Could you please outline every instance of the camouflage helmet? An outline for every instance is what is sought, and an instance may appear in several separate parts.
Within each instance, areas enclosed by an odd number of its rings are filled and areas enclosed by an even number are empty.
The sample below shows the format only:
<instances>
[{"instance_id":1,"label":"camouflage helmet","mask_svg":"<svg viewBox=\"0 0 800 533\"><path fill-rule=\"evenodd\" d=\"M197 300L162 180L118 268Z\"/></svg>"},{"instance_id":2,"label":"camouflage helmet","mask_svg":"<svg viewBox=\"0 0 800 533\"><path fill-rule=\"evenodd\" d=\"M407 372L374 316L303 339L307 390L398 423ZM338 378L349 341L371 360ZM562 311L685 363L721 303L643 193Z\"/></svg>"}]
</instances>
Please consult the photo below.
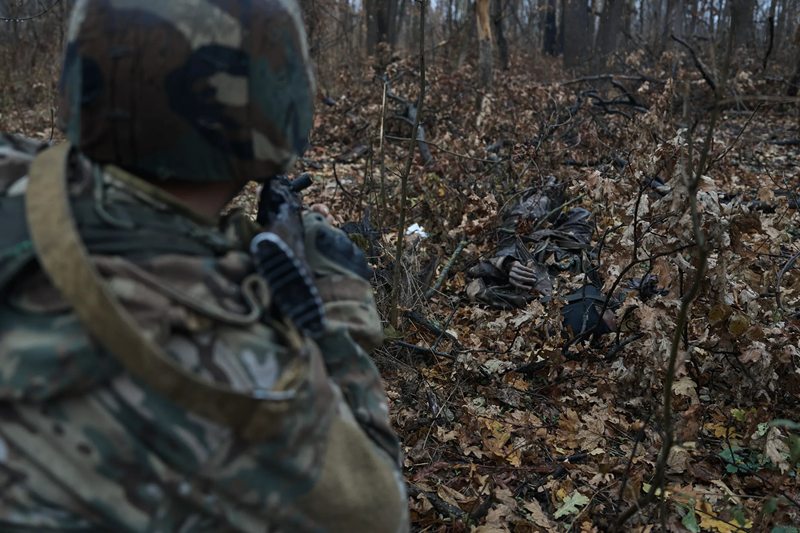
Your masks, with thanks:
<instances>
[{"instance_id":1,"label":"camouflage helmet","mask_svg":"<svg viewBox=\"0 0 800 533\"><path fill-rule=\"evenodd\" d=\"M306 146L313 116L314 78L299 6L295 0L77 0L70 22L60 83L59 121L71 142L89 158L158 177L205 182L259 180L286 172Z\"/></svg>"}]
</instances>

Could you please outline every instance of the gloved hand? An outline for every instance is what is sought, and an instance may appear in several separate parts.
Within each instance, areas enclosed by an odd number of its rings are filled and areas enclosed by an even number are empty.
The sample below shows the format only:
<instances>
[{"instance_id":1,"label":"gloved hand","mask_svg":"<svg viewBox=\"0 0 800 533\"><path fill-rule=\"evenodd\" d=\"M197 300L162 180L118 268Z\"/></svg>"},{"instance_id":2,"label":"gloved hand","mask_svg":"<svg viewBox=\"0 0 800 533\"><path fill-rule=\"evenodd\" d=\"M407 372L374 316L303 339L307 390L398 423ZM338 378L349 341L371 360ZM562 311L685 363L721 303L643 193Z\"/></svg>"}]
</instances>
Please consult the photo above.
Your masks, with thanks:
<instances>
[{"instance_id":1,"label":"gloved hand","mask_svg":"<svg viewBox=\"0 0 800 533\"><path fill-rule=\"evenodd\" d=\"M509 281L516 288L525 292L531 292L533 289L537 281L536 272L530 267L518 261L512 261L509 273Z\"/></svg>"},{"instance_id":2,"label":"gloved hand","mask_svg":"<svg viewBox=\"0 0 800 533\"><path fill-rule=\"evenodd\" d=\"M326 217L328 224L332 226L334 224L334 220L327 205L319 203L314 204L310 207L310 211L318 213Z\"/></svg>"}]
</instances>

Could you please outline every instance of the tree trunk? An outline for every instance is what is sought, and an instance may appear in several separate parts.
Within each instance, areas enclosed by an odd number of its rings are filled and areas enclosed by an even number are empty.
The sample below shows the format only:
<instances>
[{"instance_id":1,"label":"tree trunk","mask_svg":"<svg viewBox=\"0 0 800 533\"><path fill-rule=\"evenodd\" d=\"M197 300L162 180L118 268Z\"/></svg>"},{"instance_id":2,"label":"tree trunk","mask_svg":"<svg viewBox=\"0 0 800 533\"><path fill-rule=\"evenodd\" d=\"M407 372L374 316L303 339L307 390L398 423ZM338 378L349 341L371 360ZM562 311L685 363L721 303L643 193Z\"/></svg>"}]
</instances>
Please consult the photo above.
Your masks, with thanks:
<instances>
[{"instance_id":1,"label":"tree trunk","mask_svg":"<svg viewBox=\"0 0 800 533\"><path fill-rule=\"evenodd\" d=\"M471 45L474 41L476 33L476 13L475 11L476 3L469 0L467 8L466 26L463 26L461 30L461 36L459 46L459 53L455 67L456 69L460 68L463 63L466 59L470 49Z\"/></svg>"},{"instance_id":2,"label":"tree trunk","mask_svg":"<svg viewBox=\"0 0 800 533\"><path fill-rule=\"evenodd\" d=\"M344 36L344 40L346 48L347 57L354 57L353 50L353 39L351 33L351 16L352 14L350 4L347 2L343 2L339 4L340 14L340 22ZM360 41L359 43L359 49L360 47Z\"/></svg>"},{"instance_id":3,"label":"tree trunk","mask_svg":"<svg viewBox=\"0 0 800 533\"><path fill-rule=\"evenodd\" d=\"M397 27L397 14L399 7L399 0L386 0L386 42L388 43L393 47L395 46L397 35L396 37Z\"/></svg>"},{"instance_id":4,"label":"tree trunk","mask_svg":"<svg viewBox=\"0 0 800 533\"><path fill-rule=\"evenodd\" d=\"M564 37L564 67L581 70L587 67L587 59L593 38L593 34L590 14L586 0L564 0L564 23L562 30Z\"/></svg>"},{"instance_id":5,"label":"tree trunk","mask_svg":"<svg viewBox=\"0 0 800 533\"><path fill-rule=\"evenodd\" d=\"M375 52L375 48L378 43L389 42L390 32L390 4L390 0L366 0L364 2L367 21L367 54L372 56Z\"/></svg>"},{"instance_id":6,"label":"tree trunk","mask_svg":"<svg viewBox=\"0 0 800 533\"><path fill-rule=\"evenodd\" d=\"M546 11L544 14L544 46L543 51L547 54L553 56L557 55L558 49L556 11L556 0L548 0Z\"/></svg>"},{"instance_id":7,"label":"tree trunk","mask_svg":"<svg viewBox=\"0 0 800 533\"><path fill-rule=\"evenodd\" d=\"M687 30L687 35L694 35L696 30L697 24L697 20L699 16L699 7L698 9L699 0L688 0L688 5L687 3L686 8L689 14L689 24Z\"/></svg>"},{"instance_id":8,"label":"tree trunk","mask_svg":"<svg viewBox=\"0 0 800 533\"><path fill-rule=\"evenodd\" d=\"M738 29L735 36L735 45L740 46L749 42L753 42L754 38L754 30L755 26L754 19L754 11L756 0L730 0L732 21Z\"/></svg>"},{"instance_id":9,"label":"tree trunk","mask_svg":"<svg viewBox=\"0 0 800 533\"><path fill-rule=\"evenodd\" d=\"M366 50L368 55L372 55L374 53L377 42L378 35L377 22L377 16L376 12L377 8L377 3L381 0L364 0L364 12L366 20Z\"/></svg>"},{"instance_id":10,"label":"tree trunk","mask_svg":"<svg viewBox=\"0 0 800 533\"><path fill-rule=\"evenodd\" d=\"M662 37L659 50L662 51L666 50L670 41L670 35L674 33L680 35L680 32L677 28L677 22L683 15L681 2L677 0L667 0L666 15L665 13Z\"/></svg>"},{"instance_id":11,"label":"tree trunk","mask_svg":"<svg viewBox=\"0 0 800 533\"><path fill-rule=\"evenodd\" d=\"M623 12L625 5L625 0L606 0L601 16L598 31L596 50L598 55L597 60L597 72L604 71L610 57L616 49L618 39L622 26Z\"/></svg>"},{"instance_id":12,"label":"tree trunk","mask_svg":"<svg viewBox=\"0 0 800 533\"><path fill-rule=\"evenodd\" d=\"M309 44L309 49L312 57L316 57L316 53L319 47L318 29L319 27L319 19L314 0L301 0L300 5L307 36L307 40Z\"/></svg>"},{"instance_id":13,"label":"tree trunk","mask_svg":"<svg viewBox=\"0 0 800 533\"><path fill-rule=\"evenodd\" d=\"M402 37L408 15L408 3L404 0L398 0L397 17L395 24L393 46L397 46Z\"/></svg>"},{"instance_id":14,"label":"tree trunk","mask_svg":"<svg viewBox=\"0 0 800 533\"><path fill-rule=\"evenodd\" d=\"M775 42L775 19L777 4L777 0L772 0L770 3L770 8L768 16L767 25L766 49L762 64L762 70L766 70L769 58L773 50Z\"/></svg>"},{"instance_id":15,"label":"tree trunk","mask_svg":"<svg viewBox=\"0 0 800 533\"><path fill-rule=\"evenodd\" d=\"M480 108L484 94L490 94L492 91L493 59L492 50L492 38L489 14L489 0L476 0L476 12L477 28L479 48L478 71L478 81L477 85L478 91L478 108Z\"/></svg>"},{"instance_id":16,"label":"tree trunk","mask_svg":"<svg viewBox=\"0 0 800 533\"><path fill-rule=\"evenodd\" d=\"M641 3L643 4L639 4L638 11L638 15L639 15L638 19L639 33L643 35L645 30L644 20L645 14L645 4Z\"/></svg>"},{"instance_id":17,"label":"tree trunk","mask_svg":"<svg viewBox=\"0 0 800 533\"><path fill-rule=\"evenodd\" d=\"M503 0L493 0L493 13L492 20L501 62L503 70L508 70L509 62L509 49L508 42L505 36L503 26Z\"/></svg>"},{"instance_id":18,"label":"tree trunk","mask_svg":"<svg viewBox=\"0 0 800 533\"><path fill-rule=\"evenodd\" d=\"M788 96L794 97L798 95L798 90L800 87L800 41L800 24L798 24L797 31L795 35L796 56L795 57L795 69L789 81L789 87L787 93Z\"/></svg>"},{"instance_id":19,"label":"tree trunk","mask_svg":"<svg viewBox=\"0 0 800 533\"><path fill-rule=\"evenodd\" d=\"M447 39L451 38L453 34L453 0L448 0L446 20L447 35Z\"/></svg>"},{"instance_id":20,"label":"tree trunk","mask_svg":"<svg viewBox=\"0 0 800 533\"><path fill-rule=\"evenodd\" d=\"M779 13L777 16L775 37L776 47L781 48L784 46L784 41L786 36L787 20L787 0L780 0L780 8Z\"/></svg>"},{"instance_id":21,"label":"tree trunk","mask_svg":"<svg viewBox=\"0 0 800 533\"><path fill-rule=\"evenodd\" d=\"M564 53L564 38L566 25L565 20L565 2L568 0L560 0L560 22L558 26L558 30L557 37L558 43L556 55Z\"/></svg>"}]
</instances>

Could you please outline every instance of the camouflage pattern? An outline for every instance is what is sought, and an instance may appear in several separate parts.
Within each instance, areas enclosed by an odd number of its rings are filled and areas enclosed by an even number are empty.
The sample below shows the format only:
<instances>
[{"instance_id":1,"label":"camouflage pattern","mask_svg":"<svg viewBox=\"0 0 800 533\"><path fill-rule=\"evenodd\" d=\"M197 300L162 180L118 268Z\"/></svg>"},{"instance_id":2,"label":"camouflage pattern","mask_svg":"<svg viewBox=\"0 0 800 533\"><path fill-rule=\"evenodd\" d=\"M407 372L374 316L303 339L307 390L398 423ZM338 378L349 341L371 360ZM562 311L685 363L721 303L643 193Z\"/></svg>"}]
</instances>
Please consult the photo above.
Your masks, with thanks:
<instances>
[{"instance_id":1,"label":"camouflage pattern","mask_svg":"<svg viewBox=\"0 0 800 533\"><path fill-rule=\"evenodd\" d=\"M299 7L294 0L77 0L68 31L64 66L60 82L59 122L70 141L92 160L118 165L139 174L206 182L260 180L287 171L306 146L313 116L314 79Z\"/></svg>"},{"instance_id":2,"label":"camouflage pattern","mask_svg":"<svg viewBox=\"0 0 800 533\"><path fill-rule=\"evenodd\" d=\"M0 293L0 531L145 532L171 533L218 532L408 532L407 506L398 439L389 424L387 400L379 374L368 354L382 335L369 284L355 274L321 259L309 262L329 269L314 269L326 309L333 318L314 352L320 364L310 366L299 393L283 416L276 417L274 435L264 442L246 443L237 438L230 429L179 408L124 372L116 360L89 336L68 305L36 266L21 271ZM98 270L144 334L157 341L185 370L241 391L270 388L292 369L292 360L272 312L269 289L256 274L240 236L252 233L252 221L236 213L225 218L220 228L189 212L164 192L155 196L114 177L121 169L101 166L73 151L69 177L73 213ZM115 254L99 253L112 235L117 242L136 242L137 234L152 232L154 224L165 241L184 247L184 253L119 248ZM5 203L24 193L24 176L0 191L0 221ZM196 249L181 244L189 235L196 240ZM309 257L326 255L312 246Z\"/></svg>"}]
</instances>

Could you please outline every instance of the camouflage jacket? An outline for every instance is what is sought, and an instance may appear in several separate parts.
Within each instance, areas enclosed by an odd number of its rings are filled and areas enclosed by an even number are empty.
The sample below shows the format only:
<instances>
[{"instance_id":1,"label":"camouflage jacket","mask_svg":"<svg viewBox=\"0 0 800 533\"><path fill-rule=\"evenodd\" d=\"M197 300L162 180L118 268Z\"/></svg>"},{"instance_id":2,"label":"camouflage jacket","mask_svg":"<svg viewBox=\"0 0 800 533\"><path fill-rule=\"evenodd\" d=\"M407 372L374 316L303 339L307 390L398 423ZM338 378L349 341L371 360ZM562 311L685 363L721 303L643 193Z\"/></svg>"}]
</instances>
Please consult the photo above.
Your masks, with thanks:
<instances>
[{"instance_id":1,"label":"camouflage jacket","mask_svg":"<svg viewBox=\"0 0 800 533\"><path fill-rule=\"evenodd\" d=\"M389 424L387 400L380 377L368 354L381 340L381 328L368 282L332 265L319 250L310 250L309 257L330 320L326 334L316 341L323 364L309 367L288 410L275 418L273 437L257 443L243 442L227 427L182 410L125 372L115 358L92 338L37 265L26 237L23 202L27 165L36 147L0 135L0 336L0 532L37 531L169 533L218 532L402 532L408 530L405 486L400 471L400 445ZM117 180L110 168L100 168L73 151L68 171L72 211L96 269L142 330L187 371L238 390L269 389L293 366L270 305L269 292L254 272L246 247L251 225L246 217L234 214L220 221L203 220L166 193L155 195Z\"/></svg>"}]
</instances>

